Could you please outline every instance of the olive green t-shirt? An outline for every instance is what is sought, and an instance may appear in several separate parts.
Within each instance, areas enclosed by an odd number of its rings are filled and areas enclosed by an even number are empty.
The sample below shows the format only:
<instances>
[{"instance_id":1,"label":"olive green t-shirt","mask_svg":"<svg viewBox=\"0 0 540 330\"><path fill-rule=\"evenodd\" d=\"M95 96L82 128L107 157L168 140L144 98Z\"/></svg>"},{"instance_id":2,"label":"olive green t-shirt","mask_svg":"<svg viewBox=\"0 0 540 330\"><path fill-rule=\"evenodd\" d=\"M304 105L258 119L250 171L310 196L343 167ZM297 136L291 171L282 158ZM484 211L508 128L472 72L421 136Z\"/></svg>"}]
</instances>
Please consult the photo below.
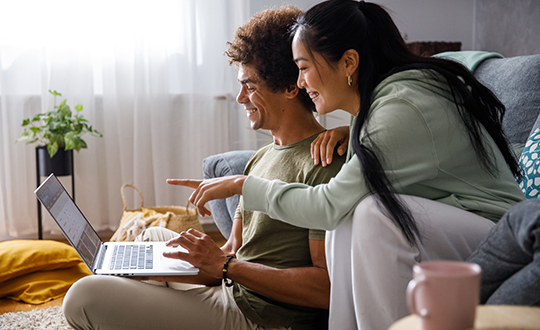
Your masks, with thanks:
<instances>
[{"instance_id":1,"label":"olive green t-shirt","mask_svg":"<svg viewBox=\"0 0 540 330\"><path fill-rule=\"evenodd\" d=\"M313 230L297 227L278 220L273 219L261 212L243 210L241 197L235 218L242 218L242 245L237 252L238 259L261 264L281 269L299 267L308 267L312 266L311 256L309 248L309 239L318 240L324 240L325 232L320 230ZM254 175L269 179L277 179L287 182L298 182L313 185L327 182L338 173L346 158L334 154L334 161L326 167L315 166L310 153L310 144L318 134L293 145L282 146L270 144L257 151L246 165L245 174ZM283 326L295 329L314 329L319 315L328 312L323 310L287 304L263 296L235 282L234 297L239 307L250 320L262 326L275 327Z\"/></svg>"}]
</instances>

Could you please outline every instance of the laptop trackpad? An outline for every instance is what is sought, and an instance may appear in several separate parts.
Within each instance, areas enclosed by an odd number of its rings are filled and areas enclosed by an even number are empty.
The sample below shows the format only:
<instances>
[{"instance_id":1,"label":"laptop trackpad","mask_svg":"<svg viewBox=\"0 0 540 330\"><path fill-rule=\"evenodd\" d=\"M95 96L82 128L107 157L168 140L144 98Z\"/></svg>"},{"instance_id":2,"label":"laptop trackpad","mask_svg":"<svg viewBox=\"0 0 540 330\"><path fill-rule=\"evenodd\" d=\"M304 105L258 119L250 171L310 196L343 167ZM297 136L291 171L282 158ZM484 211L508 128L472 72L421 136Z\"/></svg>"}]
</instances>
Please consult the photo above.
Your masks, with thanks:
<instances>
[{"instance_id":1,"label":"laptop trackpad","mask_svg":"<svg viewBox=\"0 0 540 330\"><path fill-rule=\"evenodd\" d=\"M163 252L175 252L179 251L186 252L188 251L181 247L174 248L170 247L166 247L161 251L160 255L160 259L164 266L171 269L178 270L183 270L193 268L194 266L187 262L179 259L169 258L163 256Z\"/></svg>"}]
</instances>

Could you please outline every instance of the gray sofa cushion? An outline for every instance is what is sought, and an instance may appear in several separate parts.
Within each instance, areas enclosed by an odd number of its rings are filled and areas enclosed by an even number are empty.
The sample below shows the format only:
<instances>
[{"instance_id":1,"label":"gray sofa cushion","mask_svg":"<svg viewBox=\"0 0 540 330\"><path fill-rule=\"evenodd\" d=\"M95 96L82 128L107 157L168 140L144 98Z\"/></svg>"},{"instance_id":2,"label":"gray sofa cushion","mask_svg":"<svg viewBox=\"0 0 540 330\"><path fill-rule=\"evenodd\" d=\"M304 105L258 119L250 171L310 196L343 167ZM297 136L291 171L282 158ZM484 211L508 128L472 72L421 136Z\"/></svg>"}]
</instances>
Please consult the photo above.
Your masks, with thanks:
<instances>
[{"instance_id":1,"label":"gray sofa cushion","mask_svg":"<svg viewBox=\"0 0 540 330\"><path fill-rule=\"evenodd\" d=\"M536 122L540 123L539 115L540 111L540 55L532 55L530 56L521 56L499 59L490 59L486 60L479 65L474 72L475 75L481 82L492 90L507 108L506 114L503 120L503 128L511 143L525 143Z\"/></svg>"}]
</instances>

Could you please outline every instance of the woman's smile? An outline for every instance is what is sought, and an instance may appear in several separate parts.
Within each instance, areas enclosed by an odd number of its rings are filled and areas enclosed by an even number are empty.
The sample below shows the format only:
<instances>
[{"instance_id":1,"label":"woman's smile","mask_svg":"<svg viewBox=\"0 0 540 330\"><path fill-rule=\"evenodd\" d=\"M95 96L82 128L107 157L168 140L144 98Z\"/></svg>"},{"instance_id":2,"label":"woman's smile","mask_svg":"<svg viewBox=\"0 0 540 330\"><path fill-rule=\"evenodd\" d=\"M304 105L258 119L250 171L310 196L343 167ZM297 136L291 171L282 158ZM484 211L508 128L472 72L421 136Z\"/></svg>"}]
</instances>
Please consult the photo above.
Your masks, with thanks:
<instances>
[{"instance_id":1,"label":"woman's smile","mask_svg":"<svg viewBox=\"0 0 540 330\"><path fill-rule=\"evenodd\" d=\"M318 97L319 95L319 93L317 92L308 92L308 94L312 100Z\"/></svg>"}]
</instances>

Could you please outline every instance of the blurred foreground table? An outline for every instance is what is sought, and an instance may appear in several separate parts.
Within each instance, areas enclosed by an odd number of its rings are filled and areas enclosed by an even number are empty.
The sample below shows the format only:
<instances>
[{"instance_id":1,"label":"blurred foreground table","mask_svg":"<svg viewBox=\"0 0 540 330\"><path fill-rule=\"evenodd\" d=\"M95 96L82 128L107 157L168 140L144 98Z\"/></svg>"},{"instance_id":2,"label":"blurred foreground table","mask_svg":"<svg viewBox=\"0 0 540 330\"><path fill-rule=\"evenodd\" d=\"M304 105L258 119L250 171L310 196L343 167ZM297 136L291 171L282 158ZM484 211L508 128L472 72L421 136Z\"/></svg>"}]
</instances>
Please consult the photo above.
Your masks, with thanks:
<instances>
[{"instance_id":1,"label":"blurred foreground table","mask_svg":"<svg viewBox=\"0 0 540 330\"><path fill-rule=\"evenodd\" d=\"M476 317L474 330L536 330L540 330L540 308L536 307L516 306L494 305L483 305L477 307ZM392 325L388 330L421 330L420 323L420 318L416 315L410 315L399 320Z\"/></svg>"}]
</instances>

